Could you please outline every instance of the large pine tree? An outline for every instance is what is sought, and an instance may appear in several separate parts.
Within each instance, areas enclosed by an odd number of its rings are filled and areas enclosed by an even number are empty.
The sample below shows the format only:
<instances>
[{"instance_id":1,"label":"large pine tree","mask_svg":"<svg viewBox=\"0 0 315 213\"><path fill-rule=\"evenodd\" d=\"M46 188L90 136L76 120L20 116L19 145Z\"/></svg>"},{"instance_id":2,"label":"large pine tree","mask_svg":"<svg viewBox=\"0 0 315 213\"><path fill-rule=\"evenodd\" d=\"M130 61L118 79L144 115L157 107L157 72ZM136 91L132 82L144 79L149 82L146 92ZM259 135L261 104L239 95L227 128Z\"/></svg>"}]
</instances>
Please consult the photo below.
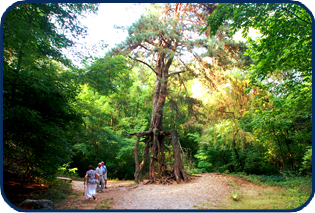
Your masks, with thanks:
<instances>
[{"instance_id":1,"label":"large pine tree","mask_svg":"<svg viewBox=\"0 0 315 213\"><path fill-rule=\"evenodd\" d=\"M164 162L165 158L164 150L166 137L170 137L172 144L175 158L174 165L174 171L169 172L169 177L174 177L178 183L182 180L187 181L187 175L183 167L180 154L180 145L177 130L163 130L163 111L168 91L168 81L175 75L189 70L184 61L189 58L202 61L196 52L206 41L206 36L199 36L200 30L206 22L205 18L215 9L216 4L185 4L177 3L175 4L156 4L150 5L150 9L148 14L144 15L136 22L128 28L129 35L125 41L112 50L112 54L121 54L126 55L133 60L143 64L150 68L156 76L156 85L154 95L150 126L149 131L131 134L137 136L137 142L135 146L135 158L136 164L135 179L138 183L140 170L142 170L150 151L150 182L153 183L157 180L154 173L156 160L158 163L158 176L165 178L159 181L164 182L167 178L167 173ZM138 158L138 147L141 137L144 137L145 146L144 147L142 161L140 165Z\"/></svg>"}]
</instances>

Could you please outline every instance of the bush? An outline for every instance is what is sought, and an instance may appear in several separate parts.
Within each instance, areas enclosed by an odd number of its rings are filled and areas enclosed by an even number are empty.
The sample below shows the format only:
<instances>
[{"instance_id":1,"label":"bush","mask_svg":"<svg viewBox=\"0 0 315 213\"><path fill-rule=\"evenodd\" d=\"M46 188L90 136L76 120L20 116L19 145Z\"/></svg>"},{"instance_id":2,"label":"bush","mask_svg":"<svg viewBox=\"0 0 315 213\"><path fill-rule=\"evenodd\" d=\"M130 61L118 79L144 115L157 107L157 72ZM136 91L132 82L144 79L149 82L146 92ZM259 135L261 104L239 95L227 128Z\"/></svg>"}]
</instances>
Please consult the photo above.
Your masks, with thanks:
<instances>
[{"instance_id":1,"label":"bush","mask_svg":"<svg viewBox=\"0 0 315 213\"><path fill-rule=\"evenodd\" d=\"M208 162L204 161L200 161L198 164L198 168L200 169L204 169L205 171L210 172L212 168L212 164Z\"/></svg>"},{"instance_id":2,"label":"bush","mask_svg":"<svg viewBox=\"0 0 315 213\"><path fill-rule=\"evenodd\" d=\"M240 154L241 159L244 164L240 171L246 172L248 174L258 174L256 175L265 174L273 174L277 172L274 169L271 164L266 161L263 155L260 151L260 147L256 146L248 145L246 149L241 151Z\"/></svg>"},{"instance_id":3,"label":"bush","mask_svg":"<svg viewBox=\"0 0 315 213\"><path fill-rule=\"evenodd\" d=\"M302 165L300 169L300 173L303 174L303 173L305 174L312 175L312 146L308 146L304 156L303 159Z\"/></svg>"},{"instance_id":4,"label":"bush","mask_svg":"<svg viewBox=\"0 0 315 213\"><path fill-rule=\"evenodd\" d=\"M194 175L192 174L197 174L205 172L205 169L203 168L196 168L192 169L186 172L189 174Z\"/></svg>"},{"instance_id":5,"label":"bush","mask_svg":"<svg viewBox=\"0 0 315 213\"><path fill-rule=\"evenodd\" d=\"M62 164L64 165L59 167L56 175L62 177L66 177L77 180L81 180L83 178L78 177L78 173L77 172L78 168L68 168L70 163L71 162L64 164Z\"/></svg>"},{"instance_id":6,"label":"bush","mask_svg":"<svg viewBox=\"0 0 315 213\"><path fill-rule=\"evenodd\" d=\"M47 199L52 201L55 202L62 200L68 197L72 192L72 184L61 180L55 180L48 182L44 181L48 187L45 191L41 191L37 192L32 196L36 199Z\"/></svg>"}]
</instances>

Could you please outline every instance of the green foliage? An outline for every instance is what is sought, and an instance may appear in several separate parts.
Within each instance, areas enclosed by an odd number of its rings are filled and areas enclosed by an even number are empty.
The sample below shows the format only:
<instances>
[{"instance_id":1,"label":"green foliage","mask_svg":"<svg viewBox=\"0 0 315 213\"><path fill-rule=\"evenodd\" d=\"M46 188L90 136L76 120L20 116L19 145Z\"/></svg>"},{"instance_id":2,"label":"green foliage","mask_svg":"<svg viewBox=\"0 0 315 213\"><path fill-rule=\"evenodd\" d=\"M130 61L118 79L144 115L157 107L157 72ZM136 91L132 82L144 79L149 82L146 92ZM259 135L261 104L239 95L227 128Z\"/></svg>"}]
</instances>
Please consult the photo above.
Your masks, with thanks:
<instances>
[{"instance_id":1,"label":"green foliage","mask_svg":"<svg viewBox=\"0 0 315 213\"><path fill-rule=\"evenodd\" d=\"M244 162L244 166L242 170L244 172L248 174L269 174L276 173L276 169L267 161L265 156L263 152L264 150L263 146L258 145L254 146L252 145L248 145L245 150L242 150L241 155Z\"/></svg>"},{"instance_id":2,"label":"green foliage","mask_svg":"<svg viewBox=\"0 0 315 213\"><path fill-rule=\"evenodd\" d=\"M4 141L5 159L12 160L19 164L26 170L36 175L52 175L54 170L59 164L70 160L70 136L68 131L78 125L81 120L79 115L73 110L74 96L76 92L76 88L70 81L63 78L63 74L57 74L55 70L61 67L52 64L46 67L38 70L34 69L32 73L25 70L21 71L14 79L7 75L6 68L4 71L5 88L4 101ZM48 169L45 165L48 163L52 165Z\"/></svg>"},{"instance_id":3,"label":"green foliage","mask_svg":"<svg viewBox=\"0 0 315 213\"><path fill-rule=\"evenodd\" d=\"M22 3L11 9L5 18L3 27L4 37L3 43L4 45L4 64L11 64L19 70L22 68L22 65L31 65L44 57L49 57L68 65L70 65L69 61L61 54L61 49L74 45L74 41L66 36L67 33L71 34L74 38L86 35L86 28L81 25L78 18L79 17L91 12L96 12L97 8L97 4L89 4L67 3L59 4L55 3L51 4L45 3Z\"/></svg>"},{"instance_id":4,"label":"green foliage","mask_svg":"<svg viewBox=\"0 0 315 213\"><path fill-rule=\"evenodd\" d=\"M129 89L131 85L131 78L130 71L127 66L125 58L122 56L118 56L112 57L104 56L106 57L94 59L92 64L79 72L83 72L82 79L82 83L86 83L92 88L96 89L100 94L107 95L120 92L121 93Z\"/></svg>"},{"instance_id":5,"label":"green foliage","mask_svg":"<svg viewBox=\"0 0 315 213\"><path fill-rule=\"evenodd\" d=\"M74 42L67 38L63 30L67 30L75 36L84 34L85 28L80 25L77 18L87 12L93 12L97 9L94 4L64 4L22 3L11 9L5 18L3 28L4 43L3 56L3 77L4 83L3 92L4 150L4 158L7 163L3 169L8 169L11 164L19 164L20 172L35 177L46 177L54 175L59 165L70 160L71 153L71 140L73 136L73 129L77 128L81 121L81 116L74 110L75 98L78 89L73 80L77 75L64 67L72 64L62 55L62 49L72 46ZM58 28L55 23L60 25Z\"/></svg>"},{"instance_id":6,"label":"green foliage","mask_svg":"<svg viewBox=\"0 0 315 213\"><path fill-rule=\"evenodd\" d=\"M105 164L108 169L108 178L118 177L123 180L127 173L127 178L132 178L134 166L133 161L133 147L135 143L134 139L129 139L122 136L122 132L129 131L130 124L126 129L122 128L122 127L125 122L125 119L120 117L119 113L123 113L123 110L117 108L117 104L121 104L119 101L123 94L116 93L110 96L105 96L93 91L89 86L84 85L81 92L78 97L76 109L83 114L84 125L79 129L78 129L73 148L74 153L72 167L78 167L80 177L84 175L89 165L96 167L98 162L105 161Z\"/></svg>"},{"instance_id":7,"label":"green foliage","mask_svg":"<svg viewBox=\"0 0 315 213\"><path fill-rule=\"evenodd\" d=\"M32 194L32 198L35 199L47 199L52 201L55 203L57 202L65 199L69 197L68 196L72 194L72 184L64 181L62 180L56 180L57 179L48 182L44 182L45 185L48 186L47 189L40 191L38 191Z\"/></svg>"},{"instance_id":8,"label":"green foliage","mask_svg":"<svg viewBox=\"0 0 315 213\"><path fill-rule=\"evenodd\" d=\"M205 143L200 146L200 147L196 155L195 156L196 159L198 159L199 163L202 162L201 164L198 164L198 167L203 169L204 171L211 172L218 172L222 173L227 170L230 172L234 171L233 163L231 162L232 160L232 152L228 148L221 146L216 146L211 143Z\"/></svg>"},{"instance_id":9,"label":"green foliage","mask_svg":"<svg viewBox=\"0 0 315 213\"><path fill-rule=\"evenodd\" d=\"M66 177L77 180L81 178L78 177L78 172L77 174L78 168L69 168L70 164L70 161L69 163L63 164L63 165L58 167L57 173L56 176L61 177Z\"/></svg>"},{"instance_id":10,"label":"green foliage","mask_svg":"<svg viewBox=\"0 0 315 213\"><path fill-rule=\"evenodd\" d=\"M303 73L307 76L311 76L311 51L312 53L311 45L312 21L310 16L305 9L294 3L243 3L233 4L229 3L227 4L219 4L214 13L209 16L207 27L210 27L211 34L215 35L219 27L231 20L230 25L233 33L242 28L242 34L246 37L250 28L258 29L262 36L258 43L251 42L253 46L248 51L255 61L255 73L256 77L263 77L270 72L291 70L293 69ZM302 58L306 59L301 64L300 59Z\"/></svg>"},{"instance_id":11,"label":"green foliage","mask_svg":"<svg viewBox=\"0 0 315 213\"><path fill-rule=\"evenodd\" d=\"M212 169L212 164L205 161L199 161L198 166L200 168L204 169L206 171L210 170L211 167Z\"/></svg>"},{"instance_id":12,"label":"green foliage","mask_svg":"<svg viewBox=\"0 0 315 213\"><path fill-rule=\"evenodd\" d=\"M305 171L304 166L311 168L311 161L307 160L309 155L303 159L304 155L312 140L312 110L311 106L312 100L312 75L311 54L312 50L311 39L311 25L312 21L310 15L299 5L292 3L256 3L230 4L220 4L208 18L207 26L203 29L203 33L210 27L211 39L222 38L221 26L228 27L232 30L229 36L242 29L243 36L248 37L249 29L253 28L259 32L261 36L255 40L248 38L248 47L245 54L253 58L253 63L249 68L249 87L246 86L244 91L250 96L248 101L249 105L234 127L240 128L238 141L243 142L243 149L236 143L235 155L231 156L235 171L244 171L257 174L281 172L297 173L301 171ZM230 126L222 125L229 121L222 121L221 126L217 125L218 130L223 137L228 138ZM232 105L230 101L225 100L225 105L236 106L235 101ZM245 104L240 99L236 99L238 104ZM246 133L244 138L244 130Z\"/></svg>"},{"instance_id":13,"label":"green foliage","mask_svg":"<svg viewBox=\"0 0 315 213\"><path fill-rule=\"evenodd\" d=\"M303 159L302 165L300 169L301 172L308 172L306 173L311 174L312 172L312 148L310 145L308 148L307 146L307 151L306 151L304 156Z\"/></svg>"},{"instance_id":14,"label":"green foliage","mask_svg":"<svg viewBox=\"0 0 315 213\"><path fill-rule=\"evenodd\" d=\"M288 206L285 208L291 209L299 207L305 203L309 199L312 192L312 181L311 177L296 176L292 176L288 177L289 176L269 175L247 175L243 173L233 174L233 175L244 178L256 184L262 184L270 186L279 187L285 190L285 193L282 193L282 196L286 195L285 196L284 202L288 203Z\"/></svg>"},{"instance_id":15,"label":"green foliage","mask_svg":"<svg viewBox=\"0 0 315 213\"><path fill-rule=\"evenodd\" d=\"M187 170L187 173L192 175L195 174L204 173L206 170L203 168L192 168L194 169Z\"/></svg>"}]
</instances>

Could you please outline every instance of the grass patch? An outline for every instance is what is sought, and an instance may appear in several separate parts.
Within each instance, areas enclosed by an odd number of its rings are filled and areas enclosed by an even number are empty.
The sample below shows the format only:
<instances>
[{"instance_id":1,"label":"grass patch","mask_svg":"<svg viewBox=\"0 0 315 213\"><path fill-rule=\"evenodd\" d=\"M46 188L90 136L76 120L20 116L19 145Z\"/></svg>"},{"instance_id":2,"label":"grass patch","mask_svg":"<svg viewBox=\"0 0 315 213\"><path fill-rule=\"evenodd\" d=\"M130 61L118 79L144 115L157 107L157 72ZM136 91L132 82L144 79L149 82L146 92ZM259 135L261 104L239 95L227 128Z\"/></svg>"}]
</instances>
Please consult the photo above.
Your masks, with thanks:
<instances>
[{"instance_id":1,"label":"grass patch","mask_svg":"<svg viewBox=\"0 0 315 213\"><path fill-rule=\"evenodd\" d=\"M111 205L113 201L113 198L109 199L106 199L97 204L97 206L93 209L111 209L111 208L110 204Z\"/></svg>"},{"instance_id":2,"label":"grass patch","mask_svg":"<svg viewBox=\"0 0 315 213\"><path fill-rule=\"evenodd\" d=\"M234 176L241 177L250 181L256 184L267 186L271 186L275 189L275 193L280 201L286 203L286 207L281 207L281 209L293 209L297 208L301 206L310 198L312 191L312 177L306 176L280 176L252 175L238 174L234 174ZM272 195L269 196L273 197Z\"/></svg>"},{"instance_id":3,"label":"grass patch","mask_svg":"<svg viewBox=\"0 0 315 213\"><path fill-rule=\"evenodd\" d=\"M133 182L127 185L126 186L128 187L132 187L138 185L136 182Z\"/></svg>"},{"instance_id":4,"label":"grass patch","mask_svg":"<svg viewBox=\"0 0 315 213\"><path fill-rule=\"evenodd\" d=\"M227 198L222 201L224 210L225 209L291 209L287 207L288 203L286 201L282 195L281 197L281 191L280 193L274 190L270 191L268 191L260 193L255 193L251 191L246 191L233 193ZM235 193L237 195L235 199L234 197Z\"/></svg>"},{"instance_id":5,"label":"grass patch","mask_svg":"<svg viewBox=\"0 0 315 213\"><path fill-rule=\"evenodd\" d=\"M232 188L232 192L225 199L221 200L219 206L215 206L210 203L200 203L194 208L203 209L272 209L295 209L301 206L309 199L312 192L312 177L301 177L297 176L293 177L257 175L231 174L231 175L243 178L262 187L258 188L246 189L237 184L231 178L227 184Z\"/></svg>"},{"instance_id":6,"label":"grass patch","mask_svg":"<svg viewBox=\"0 0 315 213\"><path fill-rule=\"evenodd\" d=\"M67 197L72 198L77 198L79 195L79 193L72 193Z\"/></svg>"}]
</instances>

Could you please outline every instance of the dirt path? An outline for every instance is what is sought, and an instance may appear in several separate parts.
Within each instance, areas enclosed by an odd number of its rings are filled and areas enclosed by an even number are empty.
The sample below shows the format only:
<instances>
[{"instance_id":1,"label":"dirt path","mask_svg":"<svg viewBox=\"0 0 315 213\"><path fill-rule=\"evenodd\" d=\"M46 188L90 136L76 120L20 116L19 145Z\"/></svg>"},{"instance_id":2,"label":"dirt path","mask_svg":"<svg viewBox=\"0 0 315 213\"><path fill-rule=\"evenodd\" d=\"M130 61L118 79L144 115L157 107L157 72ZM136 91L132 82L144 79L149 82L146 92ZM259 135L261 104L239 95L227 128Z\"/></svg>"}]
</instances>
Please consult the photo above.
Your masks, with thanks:
<instances>
[{"instance_id":1,"label":"dirt path","mask_svg":"<svg viewBox=\"0 0 315 213\"><path fill-rule=\"evenodd\" d=\"M159 184L153 185L145 185L141 183L135 188L132 181L108 181L108 189L104 189L102 193L96 193L97 200L86 200L85 196L83 196L84 186L83 181L73 181L73 185L74 195L70 196L68 199L56 204L56 209L140 209L196 209L202 203L210 204L215 208L223 205L221 200L225 198L231 194L232 190L231 180L233 179L233 184L236 184L244 190L249 189L261 190L262 187L253 184L243 179L227 175L223 175L211 173L212 174L202 174L187 183L163 185Z\"/></svg>"}]
</instances>

